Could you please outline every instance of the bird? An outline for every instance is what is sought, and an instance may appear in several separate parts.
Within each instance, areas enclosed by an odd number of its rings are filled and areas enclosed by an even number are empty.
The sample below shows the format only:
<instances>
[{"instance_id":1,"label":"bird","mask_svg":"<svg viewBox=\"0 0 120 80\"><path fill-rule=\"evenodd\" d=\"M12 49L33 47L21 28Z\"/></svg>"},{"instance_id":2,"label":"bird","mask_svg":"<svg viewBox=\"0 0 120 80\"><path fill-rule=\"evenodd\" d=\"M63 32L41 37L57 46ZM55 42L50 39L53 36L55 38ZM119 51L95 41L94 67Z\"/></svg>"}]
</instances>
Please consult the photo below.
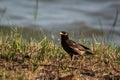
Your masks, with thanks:
<instances>
[{"instance_id":1,"label":"bird","mask_svg":"<svg viewBox=\"0 0 120 80\"><path fill-rule=\"evenodd\" d=\"M95 54L91 52L93 51L89 50L91 49L81 44L77 43L72 40L69 39L69 35L68 32L62 31L61 30L59 34L61 35L61 44L64 50L70 55L71 59L72 60L73 60L73 56L76 55L81 55L79 56L88 55L93 55Z\"/></svg>"}]
</instances>

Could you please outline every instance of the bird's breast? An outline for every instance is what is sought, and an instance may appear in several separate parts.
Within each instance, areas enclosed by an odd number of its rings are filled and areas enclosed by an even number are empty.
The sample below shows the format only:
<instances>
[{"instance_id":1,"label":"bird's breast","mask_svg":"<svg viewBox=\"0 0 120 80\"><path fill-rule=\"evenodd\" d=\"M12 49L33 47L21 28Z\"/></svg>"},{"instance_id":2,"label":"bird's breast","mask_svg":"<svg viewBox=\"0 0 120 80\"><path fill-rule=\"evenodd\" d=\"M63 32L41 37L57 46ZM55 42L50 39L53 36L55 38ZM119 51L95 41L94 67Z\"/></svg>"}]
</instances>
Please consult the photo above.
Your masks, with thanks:
<instances>
[{"instance_id":1,"label":"bird's breast","mask_svg":"<svg viewBox=\"0 0 120 80\"><path fill-rule=\"evenodd\" d=\"M70 46L66 41L61 41L62 46L64 50L68 53L74 53L72 48Z\"/></svg>"}]
</instances>

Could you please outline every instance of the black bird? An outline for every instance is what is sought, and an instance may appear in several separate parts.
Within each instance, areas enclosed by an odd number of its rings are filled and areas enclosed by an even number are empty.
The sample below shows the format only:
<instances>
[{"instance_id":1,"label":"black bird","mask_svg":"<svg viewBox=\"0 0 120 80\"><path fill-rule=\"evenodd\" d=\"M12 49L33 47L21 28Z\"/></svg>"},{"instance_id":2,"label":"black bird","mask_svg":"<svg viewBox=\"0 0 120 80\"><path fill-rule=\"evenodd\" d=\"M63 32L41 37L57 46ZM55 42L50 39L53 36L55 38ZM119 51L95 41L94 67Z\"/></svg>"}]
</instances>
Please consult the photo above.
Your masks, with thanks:
<instances>
[{"instance_id":1,"label":"black bird","mask_svg":"<svg viewBox=\"0 0 120 80\"><path fill-rule=\"evenodd\" d=\"M69 39L68 34L67 32L63 31L62 30L59 34L61 35L61 44L64 50L70 55L72 61L73 59L73 55L80 55L81 56L86 54L87 55L94 55L89 48L88 48L81 44L77 44L77 43Z\"/></svg>"}]
</instances>

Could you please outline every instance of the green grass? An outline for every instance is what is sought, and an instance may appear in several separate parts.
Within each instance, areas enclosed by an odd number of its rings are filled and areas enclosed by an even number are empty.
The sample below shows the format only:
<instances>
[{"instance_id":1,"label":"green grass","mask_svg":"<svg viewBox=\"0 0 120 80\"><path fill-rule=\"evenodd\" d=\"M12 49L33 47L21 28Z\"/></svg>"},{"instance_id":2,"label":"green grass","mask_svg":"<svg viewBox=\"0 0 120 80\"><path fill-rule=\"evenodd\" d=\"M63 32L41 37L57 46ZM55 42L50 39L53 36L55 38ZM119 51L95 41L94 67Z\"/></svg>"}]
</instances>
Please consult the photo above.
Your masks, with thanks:
<instances>
[{"instance_id":1,"label":"green grass","mask_svg":"<svg viewBox=\"0 0 120 80\"><path fill-rule=\"evenodd\" d=\"M120 73L120 46L112 45L112 43L106 45L105 43L99 42L98 42L94 36L93 41L94 42L89 43L85 40L81 41L82 43L83 44L89 47L96 55L97 56L86 56L85 59L82 60L82 57L76 56L75 61L74 59L72 67L69 66L70 61L70 57L69 56L62 48L60 44L56 44L45 35L43 31L39 31L33 34L33 32L29 32L29 34L32 34L31 36L37 35L37 36L33 38L33 37L24 37L28 35L25 30L19 30L19 28L9 28L8 31L6 30L1 29L0 36L0 79L3 80L35 80L36 78L40 78L41 80L44 78L52 78L52 80L53 80L60 75L57 73L63 74L67 74L71 71L77 70L78 74L78 77L81 79L86 79L99 78L97 79L105 78L106 75L110 76L111 74L114 76L119 75ZM95 75L93 76L86 76L85 73L86 71L84 70L88 70L91 74L91 72ZM45 76L42 78L44 72ZM4 32L7 31L6 33Z\"/></svg>"}]
</instances>

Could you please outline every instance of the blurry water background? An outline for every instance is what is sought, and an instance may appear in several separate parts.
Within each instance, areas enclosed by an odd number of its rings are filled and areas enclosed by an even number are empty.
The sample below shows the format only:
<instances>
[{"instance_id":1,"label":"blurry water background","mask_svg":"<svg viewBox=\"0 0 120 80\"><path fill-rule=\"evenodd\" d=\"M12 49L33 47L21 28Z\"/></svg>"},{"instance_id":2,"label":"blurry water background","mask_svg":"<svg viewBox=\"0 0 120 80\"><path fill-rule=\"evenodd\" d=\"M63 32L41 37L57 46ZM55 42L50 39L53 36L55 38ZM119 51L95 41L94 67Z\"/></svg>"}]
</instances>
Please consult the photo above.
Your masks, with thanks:
<instances>
[{"instance_id":1,"label":"blurry water background","mask_svg":"<svg viewBox=\"0 0 120 80\"><path fill-rule=\"evenodd\" d=\"M111 35L110 33L114 28L114 32L112 32L112 35L114 35L114 38L115 42L119 42L120 44L120 16L119 18L120 10L120 0L0 0L0 25L16 25L22 27L27 27L38 28L36 29L42 28L46 30L47 31L54 32L52 33L58 35L58 32L62 30L69 31L67 32L74 31L77 36L77 38L80 38L79 34L83 34L82 35L86 34L88 37L92 35L93 33L103 37L103 35L104 33L106 37ZM112 26L115 19L116 13L118 9L118 14L115 26L113 28Z\"/></svg>"}]
</instances>

